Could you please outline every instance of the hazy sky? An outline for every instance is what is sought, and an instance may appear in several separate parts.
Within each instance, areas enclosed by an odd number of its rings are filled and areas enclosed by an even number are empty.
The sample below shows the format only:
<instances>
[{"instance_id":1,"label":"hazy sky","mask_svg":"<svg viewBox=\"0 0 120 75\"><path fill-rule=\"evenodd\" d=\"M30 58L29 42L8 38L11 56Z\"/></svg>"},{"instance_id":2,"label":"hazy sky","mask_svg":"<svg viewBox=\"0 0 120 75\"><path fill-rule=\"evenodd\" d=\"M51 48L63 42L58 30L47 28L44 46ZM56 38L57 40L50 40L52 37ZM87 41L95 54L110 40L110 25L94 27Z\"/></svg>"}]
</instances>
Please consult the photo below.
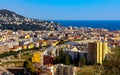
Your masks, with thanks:
<instances>
[{"instance_id":1,"label":"hazy sky","mask_svg":"<svg viewBox=\"0 0 120 75\"><path fill-rule=\"evenodd\" d=\"M17 13L27 17L34 18L50 20L120 20L120 0L0 0L0 9L6 9L11 10Z\"/></svg>"}]
</instances>

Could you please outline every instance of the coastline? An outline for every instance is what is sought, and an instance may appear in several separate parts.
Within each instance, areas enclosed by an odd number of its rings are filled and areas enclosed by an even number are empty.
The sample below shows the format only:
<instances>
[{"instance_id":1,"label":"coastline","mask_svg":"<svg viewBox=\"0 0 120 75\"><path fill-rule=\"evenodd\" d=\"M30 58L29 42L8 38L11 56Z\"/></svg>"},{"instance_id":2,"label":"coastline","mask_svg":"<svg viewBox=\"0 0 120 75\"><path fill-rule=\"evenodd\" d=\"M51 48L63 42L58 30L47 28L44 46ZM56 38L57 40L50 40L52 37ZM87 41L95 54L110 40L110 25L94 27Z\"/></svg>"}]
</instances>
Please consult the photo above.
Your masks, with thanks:
<instances>
[{"instance_id":1,"label":"coastline","mask_svg":"<svg viewBox=\"0 0 120 75\"><path fill-rule=\"evenodd\" d=\"M102 28L107 29L111 31L113 31L120 30L120 20L50 20L48 21L52 21L56 22L65 27L73 26L74 27L85 27L98 28Z\"/></svg>"}]
</instances>

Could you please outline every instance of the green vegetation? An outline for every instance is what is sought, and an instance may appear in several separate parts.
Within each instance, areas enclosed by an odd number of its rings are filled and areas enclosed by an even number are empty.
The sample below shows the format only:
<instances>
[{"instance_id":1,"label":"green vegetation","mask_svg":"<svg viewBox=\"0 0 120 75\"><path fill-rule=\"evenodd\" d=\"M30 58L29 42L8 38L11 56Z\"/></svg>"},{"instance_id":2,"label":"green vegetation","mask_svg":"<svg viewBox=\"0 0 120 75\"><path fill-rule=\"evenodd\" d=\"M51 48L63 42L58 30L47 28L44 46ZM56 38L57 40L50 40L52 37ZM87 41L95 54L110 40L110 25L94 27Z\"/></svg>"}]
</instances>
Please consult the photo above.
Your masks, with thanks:
<instances>
[{"instance_id":1,"label":"green vegetation","mask_svg":"<svg viewBox=\"0 0 120 75\"><path fill-rule=\"evenodd\" d=\"M64 44L70 41L66 41L62 40L57 44L59 45Z\"/></svg>"},{"instance_id":2,"label":"green vegetation","mask_svg":"<svg viewBox=\"0 0 120 75\"><path fill-rule=\"evenodd\" d=\"M59 56L56 57L54 61L54 64L61 64L70 65L70 56L69 55L64 53L63 50L60 50L59 52Z\"/></svg>"},{"instance_id":3,"label":"green vegetation","mask_svg":"<svg viewBox=\"0 0 120 75\"><path fill-rule=\"evenodd\" d=\"M18 51L9 51L11 52L7 52L0 54L0 58L3 58L11 55L18 56L16 55L20 52Z\"/></svg>"},{"instance_id":4,"label":"green vegetation","mask_svg":"<svg viewBox=\"0 0 120 75\"><path fill-rule=\"evenodd\" d=\"M102 66L83 66L85 67L77 71L77 75L101 75L101 72Z\"/></svg>"},{"instance_id":5,"label":"green vegetation","mask_svg":"<svg viewBox=\"0 0 120 75\"><path fill-rule=\"evenodd\" d=\"M0 9L0 13L2 17L6 17L10 19L11 20L3 20L5 19L0 20L1 25L0 28L0 29L5 30L6 29L15 31L19 30L23 30L27 31L30 30L34 31L39 30L49 30L53 29L57 30L59 26L60 27L61 27L58 23L54 22L52 23L49 21L47 21L35 19L28 18L15 13L15 12L10 11L5 9L1 10ZM19 20L14 19L13 17L19 18ZM29 22L25 20L27 19L26 18L31 20ZM22 23L19 25L16 23L14 22ZM14 17L13 15L14 13ZM12 23L9 23L10 22Z\"/></svg>"},{"instance_id":6,"label":"green vegetation","mask_svg":"<svg viewBox=\"0 0 120 75\"><path fill-rule=\"evenodd\" d=\"M35 75L36 75L36 71L32 62L31 63L31 59L28 59L28 60L24 62L24 67L26 67L26 68L29 72L30 74Z\"/></svg>"},{"instance_id":7,"label":"green vegetation","mask_svg":"<svg viewBox=\"0 0 120 75\"><path fill-rule=\"evenodd\" d=\"M80 58L79 61L80 65L81 63L80 67L82 65L86 65L86 60L84 56L83 58Z\"/></svg>"},{"instance_id":8,"label":"green vegetation","mask_svg":"<svg viewBox=\"0 0 120 75\"><path fill-rule=\"evenodd\" d=\"M107 55L106 56L105 60L103 61L103 65L102 66L98 65L90 66L92 67L87 66L82 69L78 71L77 70L77 75L120 75L120 59L119 61L120 55L120 47L117 47L112 49L112 53L110 53Z\"/></svg>"},{"instance_id":9,"label":"green vegetation","mask_svg":"<svg viewBox=\"0 0 120 75\"><path fill-rule=\"evenodd\" d=\"M0 53L0 58L2 58L13 55L16 57L17 57L17 55L21 52L22 53L28 51L38 50L42 48L40 47L38 48L26 49L17 51L13 51L5 52L1 54Z\"/></svg>"},{"instance_id":10,"label":"green vegetation","mask_svg":"<svg viewBox=\"0 0 120 75\"><path fill-rule=\"evenodd\" d=\"M22 59L23 59L27 60L31 58L33 56L29 53L26 53L22 55L21 58Z\"/></svg>"},{"instance_id":11,"label":"green vegetation","mask_svg":"<svg viewBox=\"0 0 120 75\"><path fill-rule=\"evenodd\" d=\"M29 30L35 31L38 30L49 30L49 29L40 25L36 25L26 24L17 25L13 24L2 24L1 27L2 31L3 30L7 29L15 31L20 30L28 31Z\"/></svg>"},{"instance_id":12,"label":"green vegetation","mask_svg":"<svg viewBox=\"0 0 120 75\"><path fill-rule=\"evenodd\" d=\"M112 53L107 55L107 58L104 60L103 64L104 70L102 74L103 75L120 75L120 47L115 47L117 48L112 49Z\"/></svg>"},{"instance_id":13,"label":"green vegetation","mask_svg":"<svg viewBox=\"0 0 120 75\"><path fill-rule=\"evenodd\" d=\"M79 54L76 55L78 56L73 59L72 58L69 54L65 53L62 49L57 51L56 52L56 56L58 51L59 51L59 56L56 57L54 61L54 64L60 64L69 65L73 65L79 67L77 66L82 67L84 65L86 65L86 63L85 59L86 61L85 57L81 58Z\"/></svg>"}]
</instances>

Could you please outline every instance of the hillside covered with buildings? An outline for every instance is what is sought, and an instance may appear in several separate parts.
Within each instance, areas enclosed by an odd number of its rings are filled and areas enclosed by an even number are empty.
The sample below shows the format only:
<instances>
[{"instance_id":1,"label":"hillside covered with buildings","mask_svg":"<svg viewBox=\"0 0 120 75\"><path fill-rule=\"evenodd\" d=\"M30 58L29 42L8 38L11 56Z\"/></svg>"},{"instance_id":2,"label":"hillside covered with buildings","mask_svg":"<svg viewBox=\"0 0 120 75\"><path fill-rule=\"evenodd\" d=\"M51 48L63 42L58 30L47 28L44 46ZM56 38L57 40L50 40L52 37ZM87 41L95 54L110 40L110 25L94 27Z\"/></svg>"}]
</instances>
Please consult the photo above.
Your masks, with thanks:
<instances>
[{"instance_id":1,"label":"hillside covered with buildings","mask_svg":"<svg viewBox=\"0 0 120 75\"><path fill-rule=\"evenodd\" d=\"M27 18L23 16L17 14L11 11L7 10L0 10L0 75L119 75L120 73L120 64L119 66L120 60L119 61L120 55L120 31L110 31L106 29L100 28L93 28L87 27L89 28L83 27L79 28L70 26L68 27L61 27L58 23L45 21L36 19Z\"/></svg>"},{"instance_id":2,"label":"hillside covered with buildings","mask_svg":"<svg viewBox=\"0 0 120 75\"><path fill-rule=\"evenodd\" d=\"M15 12L10 11L5 9L1 9L3 10L0 10L0 29L5 30L5 29L17 31L15 30L34 30L32 31L39 30L56 30L62 27L57 23L51 21L47 21L35 19L25 17L15 13Z\"/></svg>"}]
</instances>

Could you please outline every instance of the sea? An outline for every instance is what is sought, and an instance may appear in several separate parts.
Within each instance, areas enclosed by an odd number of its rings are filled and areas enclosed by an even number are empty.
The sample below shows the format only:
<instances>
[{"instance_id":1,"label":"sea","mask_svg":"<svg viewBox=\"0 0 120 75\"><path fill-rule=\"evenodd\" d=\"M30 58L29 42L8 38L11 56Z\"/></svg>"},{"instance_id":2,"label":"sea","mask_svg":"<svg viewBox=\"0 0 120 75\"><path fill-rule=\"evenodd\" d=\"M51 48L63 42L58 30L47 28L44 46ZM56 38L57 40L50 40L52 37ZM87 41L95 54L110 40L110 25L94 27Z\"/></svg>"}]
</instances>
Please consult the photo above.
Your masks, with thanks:
<instances>
[{"instance_id":1,"label":"sea","mask_svg":"<svg viewBox=\"0 0 120 75\"><path fill-rule=\"evenodd\" d=\"M76 27L85 27L98 28L102 28L107 29L111 31L120 30L120 20L52 20L54 21L65 27L71 26Z\"/></svg>"}]
</instances>

